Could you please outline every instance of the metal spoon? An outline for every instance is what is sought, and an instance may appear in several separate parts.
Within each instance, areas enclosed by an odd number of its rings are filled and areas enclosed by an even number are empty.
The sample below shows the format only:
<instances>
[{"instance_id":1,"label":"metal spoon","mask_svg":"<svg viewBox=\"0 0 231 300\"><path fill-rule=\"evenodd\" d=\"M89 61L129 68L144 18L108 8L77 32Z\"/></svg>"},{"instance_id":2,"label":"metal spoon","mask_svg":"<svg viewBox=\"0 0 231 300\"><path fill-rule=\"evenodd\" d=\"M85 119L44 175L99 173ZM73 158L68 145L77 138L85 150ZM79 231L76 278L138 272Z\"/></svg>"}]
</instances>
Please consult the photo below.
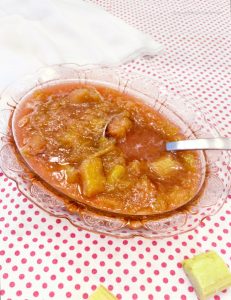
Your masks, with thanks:
<instances>
[{"instance_id":1,"label":"metal spoon","mask_svg":"<svg viewBox=\"0 0 231 300\"><path fill-rule=\"evenodd\" d=\"M207 138L201 139L185 140L173 142L167 142L166 145L166 149L167 151L188 150L231 150L231 138L224 138L220 137L218 138ZM109 125L115 117L118 117L118 115L112 115L107 122L103 129L103 135L105 138L107 131L107 129Z\"/></svg>"},{"instance_id":2,"label":"metal spoon","mask_svg":"<svg viewBox=\"0 0 231 300\"><path fill-rule=\"evenodd\" d=\"M189 150L231 150L231 138L223 138L219 137L221 138L207 138L203 139L185 140L173 142L167 142L166 145L166 151Z\"/></svg>"}]
</instances>

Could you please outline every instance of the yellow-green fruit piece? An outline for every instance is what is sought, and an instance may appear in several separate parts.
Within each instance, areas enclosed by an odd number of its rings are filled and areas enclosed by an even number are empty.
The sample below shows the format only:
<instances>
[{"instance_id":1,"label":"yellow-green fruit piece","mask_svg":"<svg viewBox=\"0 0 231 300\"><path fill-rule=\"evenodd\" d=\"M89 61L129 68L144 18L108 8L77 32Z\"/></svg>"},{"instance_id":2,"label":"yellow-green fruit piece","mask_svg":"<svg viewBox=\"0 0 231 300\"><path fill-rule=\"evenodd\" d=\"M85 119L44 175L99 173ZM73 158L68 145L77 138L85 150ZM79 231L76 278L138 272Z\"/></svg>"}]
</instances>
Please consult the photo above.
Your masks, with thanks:
<instances>
[{"instance_id":1,"label":"yellow-green fruit piece","mask_svg":"<svg viewBox=\"0 0 231 300\"><path fill-rule=\"evenodd\" d=\"M115 296L110 293L104 286L100 285L96 290L88 299L89 300L118 300Z\"/></svg>"},{"instance_id":2,"label":"yellow-green fruit piece","mask_svg":"<svg viewBox=\"0 0 231 300\"><path fill-rule=\"evenodd\" d=\"M149 167L151 172L152 172L162 179L168 178L175 175L178 170L181 169L181 166L179 162L175 159L173 155L169 154L166 155L151 163L149 163Z\"/></svg>"},{"instance_id":3,"label":"yellow-green fruit piece","mask_svg":"<svg viewBox=\"0 0 231 300\"><path fill-rule=\"evenodd\" d=\"M213 251L209 251L211 252L203 253L198 255L193 257L194 258L184 260L182 264L185 272L190 280L200 300L205 300L210 296L218 292L222 291L222 290L231 286L231 273L225 263L219 255Z\"/></svg>"},{"instance_id":4,"label":"yellow-green fruit piece","mask_svg":"<svg viewBox=\"0 0 231 300\"><path fill-rule=\"evenodd\" d=\"M103 166L101 159L98 157L92 157L83 161L80 168L80 173L82 181L83 187L83 194L88 197L91 197L96 195L104 191L106 179L104 175Z\"/></svg>"},{"instance_id":5,"label":"yellow-green fruit piece","mask_svg":"<svg viewBox=\"0 0 231 300\"><path fill-rule=\"evenodd\" d=\"M108 178L108 182L112 184L116 183L119 180L126 174L126 168L122 165L115 165L110 172Z\"/></svg>"}]
</instances>

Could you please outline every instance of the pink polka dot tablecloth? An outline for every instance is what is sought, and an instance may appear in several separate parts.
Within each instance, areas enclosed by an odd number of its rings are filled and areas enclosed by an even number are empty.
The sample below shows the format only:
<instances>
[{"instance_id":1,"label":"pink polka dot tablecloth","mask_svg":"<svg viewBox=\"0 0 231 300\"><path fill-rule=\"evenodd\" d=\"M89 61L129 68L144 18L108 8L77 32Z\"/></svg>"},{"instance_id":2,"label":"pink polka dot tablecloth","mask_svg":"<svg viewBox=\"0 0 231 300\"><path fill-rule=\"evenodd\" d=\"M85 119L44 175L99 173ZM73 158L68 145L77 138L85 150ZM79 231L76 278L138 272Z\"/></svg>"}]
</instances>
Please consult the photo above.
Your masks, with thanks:
<instances>
[{"instance_id":1,"label":"pink polka dot tablecloth","mask_svg":"<svg viewBox=\"0 0 231 300\"><path fill-rule=\"evenodd\" d=\"M135 299L150 300L197 300L194 290L183 271L181 262L185 258L210 249L217 251L231 268L231 194L223 207L215 216L208 218L195 230L188 233L160 240L150 240L139 238L124 240L91 233L73 227L67 220L53 218L35 206L18 191L14 183L3 175L0 170L0 300L69 299L75 300L86 299L101 282L120 299L131 300ZM192 0L133 0L95 0L94 2L138 29L149 34L164 45L166 51L161 55L151 59L141 58L124 65L126 69L144 73L155 78L174 89L179 89L194 98L196 104L208 117L210 121L224 137L231 137L231 96L230 89L231 69L230 12L229 1L221 0L206 1ZM212 299L231 300L231 290L225 290Z\"/></svg>"}]
</instances>

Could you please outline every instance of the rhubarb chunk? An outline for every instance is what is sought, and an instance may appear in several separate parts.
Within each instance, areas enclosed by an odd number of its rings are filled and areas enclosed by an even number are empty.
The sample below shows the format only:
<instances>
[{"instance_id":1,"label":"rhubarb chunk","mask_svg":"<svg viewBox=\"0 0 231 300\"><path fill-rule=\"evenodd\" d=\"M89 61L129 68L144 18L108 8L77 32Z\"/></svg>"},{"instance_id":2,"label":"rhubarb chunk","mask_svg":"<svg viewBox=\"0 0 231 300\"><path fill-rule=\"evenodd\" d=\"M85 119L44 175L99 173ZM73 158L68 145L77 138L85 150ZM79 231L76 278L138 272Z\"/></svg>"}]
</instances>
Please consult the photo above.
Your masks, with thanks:
<instances>
[{"instance_id":1,"label":"rhubarb chunk","mask_svg":"<svg viewBox=\"0 0 231 300\"><path fill-rule=\"evenodd\" d=\"M231 274L227 266L220 256L214 251L209 252L200 254L190 259L183 260L183 266L184 270L191 282L200 300L206 300L210 296L227 288L231 285Z\"/></svg>"},{"instance_id":2,"label":"rhubarb chunk","mask_svg":"<svg viewBox=\"0 0 231 300\"><path fill-rule=\"evenodd\" d=\"M100 285L96 290L88 299L89 300L117 300L117 298L108 291L104 286Z\"/></svg>"}]
</instances>

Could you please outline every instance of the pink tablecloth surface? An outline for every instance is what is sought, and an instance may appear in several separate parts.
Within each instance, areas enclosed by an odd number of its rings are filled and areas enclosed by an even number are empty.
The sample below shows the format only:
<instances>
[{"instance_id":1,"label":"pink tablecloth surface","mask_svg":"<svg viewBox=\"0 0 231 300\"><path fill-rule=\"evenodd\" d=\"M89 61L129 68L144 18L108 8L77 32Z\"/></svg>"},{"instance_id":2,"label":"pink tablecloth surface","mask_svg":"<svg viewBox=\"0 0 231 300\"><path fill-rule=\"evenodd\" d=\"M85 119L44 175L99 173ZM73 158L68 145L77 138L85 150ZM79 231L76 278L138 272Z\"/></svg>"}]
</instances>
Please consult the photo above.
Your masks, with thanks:
<instances>
[{"instance_id":1,"label":"pink tablecloth surface","mask_svg":"<svg viewBox=\"0 0 231 300\"><path fill-rule=\"evenodd\" d=\"M179 236L153 241L141 238L122 240L86 232L75 228L67 221L51 217L36 207L20 194L15 185L0 172L0 295L2 300L67 299L86 299L101 282L120 299L193 300L197 298L192 287L182 269L181 262L184 258L211 249L217 251L231 267L231 194L219 213L203 222L196 230ZM208 1L204 0L148 0L142 1L138 0L95 0L94 2L139 29L149 34L164 45L166 50L164 54L153 59L137 59L123 67L147 74L161 81L167 85L193 96L197 104L221 133L225 137L231 136L231 98L230 89L231 69L230 12L229 1L221 0ZM231 300L231 289L214 296L214 299Z\"/></svg>"}]
</instances>

